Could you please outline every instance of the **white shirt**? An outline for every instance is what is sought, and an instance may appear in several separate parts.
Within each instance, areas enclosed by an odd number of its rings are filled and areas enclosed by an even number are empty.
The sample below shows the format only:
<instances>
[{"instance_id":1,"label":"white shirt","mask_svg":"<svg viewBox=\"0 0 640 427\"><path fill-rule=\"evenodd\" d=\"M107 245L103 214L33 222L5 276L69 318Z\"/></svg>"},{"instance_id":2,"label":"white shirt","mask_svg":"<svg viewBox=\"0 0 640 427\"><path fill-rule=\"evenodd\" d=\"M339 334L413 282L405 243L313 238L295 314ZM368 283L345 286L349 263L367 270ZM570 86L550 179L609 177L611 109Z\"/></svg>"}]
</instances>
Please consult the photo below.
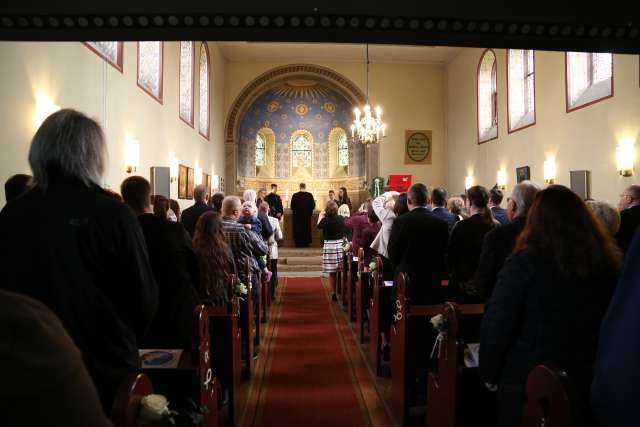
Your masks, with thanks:
<instances>
[{"instance_id":1,"label":"white shirt","mask_svg":"<svg viewBox=\"0 0 640 427\"><path fill-rule=\"evenodd\" d=\"M387 248L393 222L396 216L392 208L385 208L385 203L392 198L395 192L387 192L373 200L372 207L381 222L382 225L378 234L371 245L371 248L377 251L377 253L387 258L388 254Z\"/></svg>"},{"instance_id":2,"label":"white shirt","mask_svg":"<svg viewBox=\"0 0 640 427\"><path fill-rule=\"evenodd\" d=\"M273 231L273 234L269 237L268 242L270 245L270 259L278 259L278 241L283 239L283 235L279 220L275 217L269 216L268 218Z\"/></svg>"}]
</instances>

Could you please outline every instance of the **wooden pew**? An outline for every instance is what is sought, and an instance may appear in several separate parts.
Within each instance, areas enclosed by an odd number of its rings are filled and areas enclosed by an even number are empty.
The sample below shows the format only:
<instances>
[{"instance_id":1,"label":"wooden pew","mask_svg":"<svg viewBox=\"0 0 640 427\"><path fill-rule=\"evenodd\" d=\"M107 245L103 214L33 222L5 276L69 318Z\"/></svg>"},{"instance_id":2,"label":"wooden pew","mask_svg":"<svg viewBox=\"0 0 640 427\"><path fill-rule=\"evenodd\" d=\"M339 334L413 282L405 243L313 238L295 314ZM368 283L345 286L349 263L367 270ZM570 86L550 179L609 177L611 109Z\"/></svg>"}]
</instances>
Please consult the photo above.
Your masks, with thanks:
<instances>
[{"instance_id":1,"label":"wooden pew","mask_svg":"<svg viewBox=\"0 0 640 427\"><path fill-rule=\"evenodd\" d=\"M365 341L365 326L368 322L367 311L370 305L371 291L369 266L364 263L364 249L360 248L358 252L357 273L355 288L355 305L356 327L357 338L362 345Z\"/></svg>"},{"instance_id":2,"label":"wooden pew","mask_svg":"<svg viewBox=\"0 0 640 427\"><path fill-rule=\"evenodd\" d=\"M353 252L350 251L348 261L348 269L347 292L347 310L349 319L352 323L356 321L356 287L358 276L358 258L353 256Z\"/></svg>"},{"instance_id":3,"label":"wooden pew","mask_svg":"<svg viewBox=\"0 0 640 427\"><path fill-rule=\"evenodd\" d=\"M526 396L526 402L524 407L523 420L523 427L566 427L583 425L583 420L575 402L576 397L572 386L566 372L546 365L538 365L532 369L528 376L525 392Z\"/></svg>"},{"instance_id":4,"label":"wooden pew","mask_svg":"<svg viewBox=\"0 0 640 427\"><path fill-rule=\"evenodd\" d=\"M389 324L392 319L384 319L382 314L385 306L391 303L392 286L385 286L383 276L383 263L381 257L377 256L375 259L376 265L376 271L371 275L372 287L372 294L370 304L369 326L370 330L369 355L372 368L377 375L381 375L382 345L382 333L385 324Z\"/></svg>"},{"instance_id":5,"label":"wooden pew","mask_svg":"<svg viewBox=\"0 0 640 427\"><path fill-rule=\"evenodd\" d=\"M251 271L249 258L246 258L244 267L245 283L247 287L247 295L244 296L240 304L240 320L241 342L241 347L246 348L246 354L244 358L244 363L245 363L243 375L246 379L251 378L253 369L254 343L256 332L256 322L254 321L253 304L251 292L249 285L251 277Z\"/></svg>"},{"instance_id":6,"label":"wooden pew","mask_svg":"<svg viewBox=\"0 0 640 427\"><path fill-rule=\"evenodd\" d=\"M148 376L142 373L132 373L125 378L120 385L115 398L111 414L111 419L116 427L138 427L137 422L141 399L153 393L153 388L150 380Z\"/></svg>"},{"instance_id":7,"label":"wooden pew","mask_svg":"<svg viewBox=\"0 0 640 427\"><path fill-rule=\"evenodd\" d=\"M340 300L341 302L342 292L343 294L342 287L342 277L344 273L343 270L344 256L344 252L339 263L338 268L336 272L336 287L335 292L339 302Z\"/></svg>"},{"instance_id":8,"label":"wooden pew","mask_svg":"<svg viewBox=\"0 0 640 427\"><path fill-rule=\"evenodd\" d=\"M350 250L343 254L342 267L341 298L343 310L348 310L349 304L349 269L350 261L352 258L352 253Z\"/></svg>"},{"instance_id":9,"label":"wooden pew","mask_svg":"<svg viewBox=\"0 0 640 427\"><path fill-rule=\"evenodd\" d=\"M479 316L484 312L484 306L480 304L457 305L452 303L429 305L411 305L407 297L407 278L403 272L396 277L396 298L394 310L395 322L391 329L392 401L392 406L400 425L405 425L408 420L409 400L409 386L413 380L410 376L411 369L407 361L408 352L412 351L409 338L417 334L424 335L419 331L433 331L430 318L441 313L449 320L449 327L440 345L441 357L438 358L438 373L430 372L427 378L427 418L429 427L455 426L460 393L461 372L464 365L464 343L461 337L461 328L462 316ZM430 362L424 359L425 364Z\"/></svg>"},{"instance_id":10,"label":"wooden pew","mask_svg":"<svg viewBox=\"0 0 640 427\"><path fill-rule=\"evenodd\" d=\"M261 282L261 289L262 297L261 301L262 307L262 314L261 323L268 323L268 313L271 303L270 280L268 283L265 276ZM271 259L270 255L271 249L271 243L268 244L267 259L266 264L267 268L271 269Z\"/></svg>"}]
</instances>

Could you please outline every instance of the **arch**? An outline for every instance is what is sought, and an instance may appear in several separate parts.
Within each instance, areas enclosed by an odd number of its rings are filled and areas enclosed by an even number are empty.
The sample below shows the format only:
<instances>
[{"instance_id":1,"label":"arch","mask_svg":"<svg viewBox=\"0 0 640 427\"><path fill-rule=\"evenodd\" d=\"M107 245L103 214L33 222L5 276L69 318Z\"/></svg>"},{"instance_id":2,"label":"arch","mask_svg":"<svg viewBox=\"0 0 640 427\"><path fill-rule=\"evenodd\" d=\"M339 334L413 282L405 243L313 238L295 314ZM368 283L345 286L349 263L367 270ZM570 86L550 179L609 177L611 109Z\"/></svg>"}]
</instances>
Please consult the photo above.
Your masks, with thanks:
<instances>
[{"instance_id":1,"label":"arch","mask_svg":"<svg viewBox=\"0 0 640 427\"><path fill-rule=\"evenodd\" d=\"M535 96L535 54L534 50L507 49L506 53L507 61L507 112L508 132L511 133L532 126L536 123Z\"/></svg>"},{"instance_id":2,"label":"arch","mask_svg":"<svg viewBox=\"0 0 640 427\"><path fill-rule=\"evenodd\" d=\"M195 64L195 42L191 41L181 41L179 44L179 118L191 127L194 128L194 104Z\"/></svg>"},{"instance_id":3,"label":"arch","mask_svg":"<svg viewBox=\"0 0 640 427\"><path fill-rule=\"evenodd\" d=\"M328 137L329 151L329 177L346 177L349 173L349 160L353 153L350 152L350 147L347 138L346 132L343 128L337 127L331 130Z\"/></svg>"},{"instance_id":4,"label":"arch","mask_svg":"<svg viewBox=\"0 0 640 427\"><path fill-rule=\"evenodd\" d=\"M199 100L199 121L198 130L200 135L209 140L210 136L210 83L211 79L210 64L210 56L207 42L202 42L200 47L199 72L199 90L198 94ZM206 103L202 101L206 99Z\"/></svg>"},{"instance_id":5,"label":"arch","mask_svg":"<svg viewBox=\"0 0 640 427\"><path fill-rule=\"evenodd\" d=\"M493 49L486 49L481 56L478 64L477 75L477 116L478 144L483 143L498 138L497 88L497 58Z\"/></svg>"},{"instance_id":6,"label":"arch","mask_svg":"<svg viewBox=\"0 0 640 427\"><path fill-rule=\"evenodd\" d=\"M314 143L313 135L307 129L298 129L292 133L289 141L290 159L290 177L310 178L313 177Z\"/></svg>"},{"instance_id":7,"label":"arch","mask_svg":"<svg viewBox=\"0 0 640 427\"><path fill-rule=\"evenodd\" d=\"M255 177L270 177L275 176L275 148L276 136L274 132L271 128L265 127L258 130L256 134L255 151ZM260 157L262 158L262 162L260 162Z\"/></svg>"}]
</instances>

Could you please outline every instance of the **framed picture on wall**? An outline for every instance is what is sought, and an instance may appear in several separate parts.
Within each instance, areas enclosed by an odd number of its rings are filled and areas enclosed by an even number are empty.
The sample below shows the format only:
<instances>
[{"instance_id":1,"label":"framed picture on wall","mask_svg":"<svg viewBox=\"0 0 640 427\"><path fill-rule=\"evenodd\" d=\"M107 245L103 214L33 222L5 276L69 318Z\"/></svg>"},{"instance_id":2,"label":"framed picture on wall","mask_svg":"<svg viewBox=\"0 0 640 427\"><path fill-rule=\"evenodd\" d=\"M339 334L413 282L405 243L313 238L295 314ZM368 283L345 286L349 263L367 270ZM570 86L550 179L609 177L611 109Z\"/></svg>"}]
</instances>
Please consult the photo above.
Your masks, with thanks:
<instances>
[{"instance_id":1,"label":"framed picture on wall","mask_svg":"<svg viewBox=\"0 0 640 427\"><path fill-rule=\"evenodd\" d=\"M193 197L193 193L195 185L195 172L193 168L188 168L187 191L187 199L192 199Z\"/></svg>"},{"instance_id":2,"label":"framed picture on wall","mask_svg":"<svg viewBox=\"0 0 640 427\"><path fill-rule=\"evenodd\" d=\"M221 176L219 179L219 191L223 192L224 194L225 190L225 178Z\"/></svg>"},{"instance_id":3,"label":"framed picture on wall","mask_svg":"<svg viewBox=\"0 0 640 427\"><path fill-rule=\"evenodd\" d=\"M432 130L405 130L405 164L432 164Z\"/></svg>"},{"instance_id":4,"label":"framed picture on wall","mask_svg":"<svg viewBox=\"0 0 640 427\"><path fill-rule=\"evenodd\" d=\"M528 166L522 166L524 167L520 167L516 168L516 182L519 183L525 180L530 180L530 167Z\"/></svg>"},{"instance_id":5,"label":"framed picture on wall","mask_svg":"<svg viewBox=\"0 0 640 427\"><path fill-rule=\"evenodd\" d=\"M210 197L212 195L211 178L211 177L209 174L205 173L203 173L202 181L206 186Z\"/></svg>"},{"instance_id":6,"label":"framed picture on wall","mask_svg":"<svg viewBox=\"0 0 640 427\"><path fill-rule=\"evenodd\" d=\"M178 199L187 199L187 188L188 168L183 165L179 165L178 184Z\"/></svg>"}]
</instances>

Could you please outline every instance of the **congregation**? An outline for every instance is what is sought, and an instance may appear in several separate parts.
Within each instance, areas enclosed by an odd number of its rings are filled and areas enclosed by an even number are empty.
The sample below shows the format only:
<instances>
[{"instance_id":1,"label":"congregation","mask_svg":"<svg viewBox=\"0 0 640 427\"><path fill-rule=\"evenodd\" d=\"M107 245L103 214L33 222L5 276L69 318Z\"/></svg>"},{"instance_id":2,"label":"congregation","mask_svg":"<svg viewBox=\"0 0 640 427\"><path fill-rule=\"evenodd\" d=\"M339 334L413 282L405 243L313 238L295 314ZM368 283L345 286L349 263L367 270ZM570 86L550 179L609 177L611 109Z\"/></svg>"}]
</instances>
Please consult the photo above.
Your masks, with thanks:
<instances>
[{"instance_id":1,"label":"congregation","mask_svg":"<svg viewBox=\"0 0 640 427\"><path fill-rule=\"evenodd\" d=\"M73 369L75 381L66 381L54 399L36 405L67 413L68 425L109 425L107 418L122 377L140 369L138 348L191 348L192 316L197 304L219 307L229 303L228 282L245 285L252 300L257 303L259 282L263 278L273 299L278 282L278 242L282 240L283 205L275 183L270 191L248 189L240 196L214 193L202 183L193 190L194 205L181 212L178 202L152 193L151 183L142 176L130 176L122 182L119 195L99 187L106 162L105 138L99 124L78 111L63 109L47 117L34 135L28 155L33 176L15 175L4 184L7 204L0 213L0 313L8 341L0 347L1 357L21 365L0 388L5 425L17 425L27 411L23 396L14 395L18 382L26 394L45 400L46 385L35 386L44 372ZM334 302L345 250L357 255L362 247L365 266L380 256L385 280L393 281L400 272L406 274L411 304L441 304L448 300L461 304L487 304L480 328L479 372L483 387L495 394L497 426L521 426L528 371L541 362L562 367L574 383L584 415L592 425L623 426L631 409L622 403L633 386L616 387L623 382L620 360L634 360L640 347L621 352L625 317L636 318L637 284L640 249L640 186L633 185L624 190L617 208L601 201L583 200L567 187L552 184L543 189L528 180L514 185L503 209L504 193L497 187L472 186L461 196L450 196L445 188L416 183L406 193L386 192L354 206L345 187L330 192L316 224L310 222L317 203L303 182L291 199L296 247L310 246L312 226L323 233L322 268L329 280ZM52 355L45 363L24 356L35 348ZM388 314L383 326L384 346L388 347L393 318ZM241 348L245 358L258 357L247 347ZM46 417L46 408L28 417Z\"/></svg>"}]
</instances>

